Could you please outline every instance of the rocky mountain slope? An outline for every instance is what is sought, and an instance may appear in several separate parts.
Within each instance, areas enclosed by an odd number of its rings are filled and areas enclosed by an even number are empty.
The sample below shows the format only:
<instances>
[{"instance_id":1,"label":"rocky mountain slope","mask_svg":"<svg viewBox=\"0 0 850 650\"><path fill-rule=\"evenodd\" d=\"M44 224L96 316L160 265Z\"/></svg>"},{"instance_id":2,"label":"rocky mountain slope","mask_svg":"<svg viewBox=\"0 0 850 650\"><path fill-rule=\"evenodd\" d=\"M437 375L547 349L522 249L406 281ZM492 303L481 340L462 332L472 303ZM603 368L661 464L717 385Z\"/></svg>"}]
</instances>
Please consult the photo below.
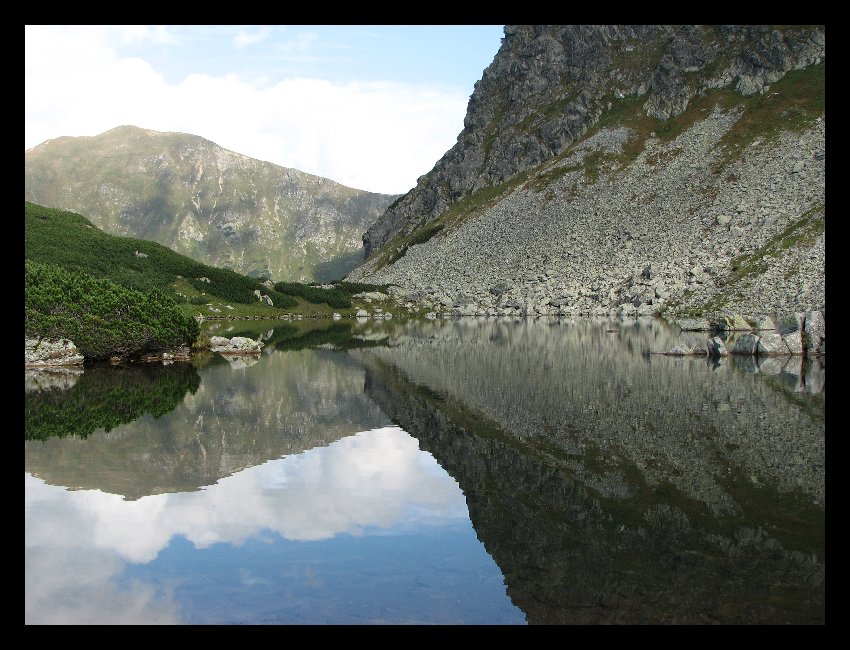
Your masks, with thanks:
<instances>
[{"instance_id":1,"label":"rocky mountain slope","mask_svg":"<svg viewBox=\"0 0 850 650\"><path fill-rule=\"evenodd\" d=\"M706 313L729 308L756 314L825 308L825 29L817 26L507 26L500 50L475 87L457 144L364 234L365 261L348 279L400 284L415 299L431 304L437 312L465 314L654 313Z\"/></svg>"},{"instance_id":2,"label":"rocky mountain slope","mask_svg":"<svg viewBox=\"0 0 850 650\"><path fill-rule=\"evenodd\" d=\"M325 280L342 277L362 258L361 235L396 197L349 188L320 177L243 156L194 135L158 132L124 125L95 137L65 137L49 140L25 152L25 201L85 214L98 227L111 234L152 240L204 263L255 276L263 275L278 280Z\"/></svg>"}]
</instances>

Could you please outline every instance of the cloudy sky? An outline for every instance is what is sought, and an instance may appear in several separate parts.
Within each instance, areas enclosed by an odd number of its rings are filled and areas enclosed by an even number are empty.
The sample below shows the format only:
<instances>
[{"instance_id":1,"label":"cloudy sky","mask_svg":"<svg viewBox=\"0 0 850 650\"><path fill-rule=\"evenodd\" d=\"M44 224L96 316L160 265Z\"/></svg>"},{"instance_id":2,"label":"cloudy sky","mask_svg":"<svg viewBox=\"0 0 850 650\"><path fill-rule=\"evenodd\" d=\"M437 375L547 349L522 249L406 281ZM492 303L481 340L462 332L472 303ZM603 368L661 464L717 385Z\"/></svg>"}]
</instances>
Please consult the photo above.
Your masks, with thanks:
<instances>
[{"instance_id":1,"label":"cloudy sky","mask_svg":"<svg viewBox=\"0 0 850 650\"><path fill-rule=\"evenodd\" d=\"M25 26L25 150L58 136L93 136L121 125L196 134L241 154L322 176L355 188L391 194L407 192L457 140L474 85L495 56L503 34L501 26Z\"/></svg>"}]
</instances>

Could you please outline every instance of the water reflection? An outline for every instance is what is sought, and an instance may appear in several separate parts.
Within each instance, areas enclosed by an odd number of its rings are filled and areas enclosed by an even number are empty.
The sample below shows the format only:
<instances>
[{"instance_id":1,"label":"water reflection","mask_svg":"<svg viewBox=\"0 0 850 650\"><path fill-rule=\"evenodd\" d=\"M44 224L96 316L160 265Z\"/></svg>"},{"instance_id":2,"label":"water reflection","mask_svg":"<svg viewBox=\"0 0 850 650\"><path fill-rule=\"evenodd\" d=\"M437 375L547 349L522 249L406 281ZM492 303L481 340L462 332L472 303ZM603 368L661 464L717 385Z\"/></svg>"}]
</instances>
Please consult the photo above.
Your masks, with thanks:
<instances>
[{"instance_id":1,"label":"water reflection","mask_svg":"<svg viewBox=\"0 0 850 650\"><path fill-rule=\"evenodd\" d=\"M506 598L500 572L475 539L459 487L414 440L394 426L353 435L327 446L245 470L199 492L150 496L131 503L97 490L67 492L26 475L26 610L28 623L86 622L182 622L186 623L299 622L483 622L497 615L500 622L522 622L522 617ZM462 590L478 590L479 598L468 606L455 606L453 599ZM396 557L373 558L386 552L386 536L397 539L390 549ZM481 580L493 587L489 595L480 591ZM420 606L423 597L434 602L426 608Z\"/></svg>"},{"instance_id":2,"label":"water reflection","mask_svg":"<svg viewBox=\"0 0 850 650\"><path fill-rule=\"evenodd\" d=\"M200 376L190 364L180 363L167 366L157 364L117 367L98 367L72 371L27 371L25 379L25 440L44 440L54 437L74 436L85 439L98 428L108 432L117 426L131 422L148 413L156 419L174 409L186 395L195 393L200 383Z\"/></svg>"},{"instance_id":3,"label":"water reflection","mask_svg":"<svg viewBox=\"0 0 850 650\"><path fill-rule=\"evenodd\" d=\"M824 391L810 392L774 376L743 372L736 361L714 365L702 359L649 356L645 351L669 349L679 335L656 323L633 325L624 346L622 327L612 335L610 325L591 321L475 324L456 320L424 326L392 341L392 347L351 353L369 369L366 391L461 483L479 537L502 569L512 598L533 623L819 623L824 622Z\"/></svg>"},{"instance_id":4,"label":"water reflection","mask_svg":"<svg viewBox=\"0 0 850 650\"><path fill-rule=\"evenodd\" d=\"M327 444L358 431L383 426L390 423L377 406L363 394L364 371L342 352L304 349L283 354L270 349L258 364L234 369L221 355L212 355L202 364L203 382L188 363L112 372L116 369L104 368L102 374L87 369L68 394L51 394L44 412L44 401L28 401L33 422L27 417L27 431L54 428L66 420L86 420L88 432L100 425L85 441L75 438L52 438L25 441L25 461L27 470L53 484L81 488L92 488L134 499L153 494L196 490L241 470L277 458ZM106 431L107 418L126 411L136 418L117 428ZM126 384L114 378L133 377L135 383ZM163 397L152 407L151 395ZM194 390L179 390L188 383Z\"/></svg>"},{"instance_id":5,"label":"water reflection","mask_svg":"<svg viewBox=\"0 0 850 650\"><path fill-rule=\"evenodd\" d=\"M222 335L261 337L266 343L255 364L235 369L218 354L196 361L201 384L182 392L168 412L145 414L108 430L103 424L83 437L35 436L25 442L27 511L27 620L31 622L279 622L782 623L824 623L825 375L823 360L671 357L651 353L701 341L651 320L561 319L511 322L468 320L415 324L347 321L322 330L311 324L222 324ZM64 390L82 386L88 370Z\"/></svg>"}]
</instances>

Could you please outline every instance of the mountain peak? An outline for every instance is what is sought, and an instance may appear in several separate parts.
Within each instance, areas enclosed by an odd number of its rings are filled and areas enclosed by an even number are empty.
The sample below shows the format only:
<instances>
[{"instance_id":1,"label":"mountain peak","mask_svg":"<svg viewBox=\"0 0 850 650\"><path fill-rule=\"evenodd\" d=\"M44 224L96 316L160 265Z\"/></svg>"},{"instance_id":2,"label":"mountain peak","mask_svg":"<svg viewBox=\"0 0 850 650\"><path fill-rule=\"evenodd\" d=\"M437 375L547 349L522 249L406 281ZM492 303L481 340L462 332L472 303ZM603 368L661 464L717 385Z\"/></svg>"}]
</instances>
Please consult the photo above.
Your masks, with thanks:
<instances>
[{"instance_id":1,"label":"mountain peak","mask_svg":"<svg viewBox=\"0 0 850 650\"><path fill-rule=\"evenodd\" d=\"M161 132L124 124L96 136L55 138L25 152L25 201L84 214L106 233L152 240L208 264L230 268L242 274L305 281L336 279L351 270L362 258L362 234L396 197L349 188L325 179L232 152L200 136L174 132Z\"/></svg>"}]
</instances>

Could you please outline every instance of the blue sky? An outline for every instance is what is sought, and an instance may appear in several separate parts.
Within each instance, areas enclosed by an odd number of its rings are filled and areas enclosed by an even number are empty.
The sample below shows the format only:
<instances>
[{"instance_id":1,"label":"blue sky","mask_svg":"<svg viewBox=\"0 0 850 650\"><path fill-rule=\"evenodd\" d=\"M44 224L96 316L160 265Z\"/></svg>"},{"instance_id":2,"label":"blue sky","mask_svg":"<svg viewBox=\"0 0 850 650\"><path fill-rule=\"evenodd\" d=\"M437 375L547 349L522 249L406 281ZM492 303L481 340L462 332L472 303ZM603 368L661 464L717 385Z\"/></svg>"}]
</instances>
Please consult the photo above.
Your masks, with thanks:
<instances>
[{"instance_id":1,"label":"blue sky","mask_svg":"<svg viewBox=\"0 0 850 650\"><path fill-rule=\"evenodd\" d=\"M474 85L497 52L503 35L502 26L416 26L361 25L215 26L25 26L25 150L53 137L95 135L124 124L160 131L176 131L198 135L239 153L328 178L358 189L387 193L405 193L456 142Z\"/></svg>"}]
</instances>

